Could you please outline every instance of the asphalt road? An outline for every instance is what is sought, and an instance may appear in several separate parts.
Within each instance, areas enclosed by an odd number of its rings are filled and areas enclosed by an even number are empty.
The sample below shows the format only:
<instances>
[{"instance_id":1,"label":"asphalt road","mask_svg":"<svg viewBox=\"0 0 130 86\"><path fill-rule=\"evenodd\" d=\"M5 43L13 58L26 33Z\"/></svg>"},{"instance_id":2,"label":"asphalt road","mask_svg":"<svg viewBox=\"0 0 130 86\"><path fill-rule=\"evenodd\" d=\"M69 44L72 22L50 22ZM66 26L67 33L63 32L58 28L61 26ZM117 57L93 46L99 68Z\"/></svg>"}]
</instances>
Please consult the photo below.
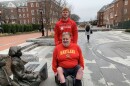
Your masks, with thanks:
<instances>
[{"instance_id":1,"label":"asphalt road","mask_svg":"<svg viewBox=\"0 0 130 86\"><path fill-rule=\"evenodd\" d=\"M130 86L130 34L125 33L121 31L97 31L99 32L95 32L91 35L90 42L91 43L87 43L87 37L83 34L85 34L84 32L80 32L79 35L79 45L81 46L85 60L86 60L86 65L88 69L88 71L84 71L88 74L89 74L89 79L90 79L88 83L90 83L92 84L87 86Z\"/></svg>"}]
</instances>

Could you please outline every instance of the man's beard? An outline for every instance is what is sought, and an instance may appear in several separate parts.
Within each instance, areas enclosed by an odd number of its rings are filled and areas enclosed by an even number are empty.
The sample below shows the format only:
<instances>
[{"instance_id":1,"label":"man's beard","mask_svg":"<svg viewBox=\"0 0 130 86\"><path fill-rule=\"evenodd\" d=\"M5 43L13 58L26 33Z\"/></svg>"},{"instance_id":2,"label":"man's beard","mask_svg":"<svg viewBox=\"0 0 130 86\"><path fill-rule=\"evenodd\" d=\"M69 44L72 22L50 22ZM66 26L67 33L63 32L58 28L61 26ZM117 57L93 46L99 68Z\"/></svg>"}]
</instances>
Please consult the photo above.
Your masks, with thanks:
<instances>
[{"instance_id":1,"label":"man's beard","mask_svg":"<svg viewBox=\"0 0 130 86\"><path fill-rule=\"evenodd\" d=\"M63 43L64 47L68 47L69 45L69 43Z\"/></svg>"},{"instance_id":2,"label":"man's beard","mask_svg":"<svg viewBox=\"0 0 130 86\"><path fill-rule=\"evenodd\" d=\"M66 19L68 18L68 16L64 16L61 18Z\"/></svg>"}]
</instances>

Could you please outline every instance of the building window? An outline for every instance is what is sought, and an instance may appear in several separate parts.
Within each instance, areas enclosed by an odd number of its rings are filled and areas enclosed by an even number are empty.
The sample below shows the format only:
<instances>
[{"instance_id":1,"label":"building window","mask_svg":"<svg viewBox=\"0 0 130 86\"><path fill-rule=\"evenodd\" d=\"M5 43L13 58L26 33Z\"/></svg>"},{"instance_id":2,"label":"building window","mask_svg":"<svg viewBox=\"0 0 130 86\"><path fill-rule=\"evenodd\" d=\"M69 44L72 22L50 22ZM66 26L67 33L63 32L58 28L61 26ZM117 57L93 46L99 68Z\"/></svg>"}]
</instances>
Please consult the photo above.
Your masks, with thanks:
<instances>
[{"instance_id":1,"label":"building window","mask_svg":"<svg viewBox=\"0 0 130 86\"><path fill-rule=\"evenodd\" d=\"M13 12L13 9L11 9L11 12Z\"/></svg>"},{"instance_id":2,"label":"building window","mask_svg":"<svg viewBox=\"0 0 130 86\"><path fill-rule=\"evenodd\" d=\"M115 11L115 16L117 16L117 11Z\"/></svg>"},{"instance_id":3,"label":"building window","mask_svg":"<svg viewBox=\"0 0 130 86\"><path fill-rule=\"evenodd\" d=\"M118 8L118 4L117 2L117 6Z\"/></svg>"},{"instance_id":4,"label":"building window","mask_svg":"<svg viewBox=\"0 0 130 86\"><path fill-rule=\"evenodd\" d=\"M124 14L127 14L127 9L124 9Z\"/></svg>"},{"instance_id":5,"label":"building window","mask_svg":"<svg viewBox=\"0 0 130 86\"><path fill-rule=\"evenodd\" d=\"M29 14L27 14L27 17L29 17Z\"/></svg>"},{"instance_id":6,"label":"building window","mask_svg":"<svg viewBox=\"0 0 130 86\"><path fill-rule=\"evenodd\" d=\"M36 3L36 7L39 7L39 3Z\"/></svg>"},{"instance_id":7,"label":"building window","mask_svg":"<svg viewBox=\"0 0 130 86\"><path fill-rule=\"evenodd\" d=\"M24 13L23 16L24 19L26 17Z\"/></svg>"},{"instance_id":8,"label":"building window","mask_svg":"<svg viewBox=\"0 0 130 86\"><path fill-rule=\"evenodd\" d=\"M52 14L52 10L50 10L50 14Z\"/></svg>"},{"instance_id":9,"label":"building window","mask_svg":"<svg viewBox=\"0 0 130 86\"><path fill-rule=\"evenodd\" d=\"M22 20L20 20L20 24L22 24Z\"/></svg>"},{"instance_id":10,"label":"building window","mask_svg":"<svg viewBox=\"0 0 130 86\"><path fill-rule=\"evenodd\" d=\"M22 18L21 14L19 14L19 18Z\"/></svg>"},{"instance_id":11,"label":"building window","mask_svg":"<svg viewBox=\"0 0 130 86\"><path fill-rule=\"evenodd\" d=\"M39 10L37 10L37 14L39 14Z\"/></svg>"},{"instance_id":12,"label":"building window","mask_svg":"<svg viewBox=\"0 0 130 86\"><path fill-rule=\"evenodd\" d=\"M30 23L28 18L28 25Z\"/></svg>"},{"instance_id":13,"label":"building window","mask_svg":"<svg viewBox=\"0 0 130 86\"><path fill-rule=\"evenodd\" d=\"M128 0L125 0L124 4L127 5L128 5Z\"/></svg>"},{"instance_id":14,"label":"building window","mask_svg":"<svg viewBox=\"0 0 130 86\"><path fill-rule=\"evenodd\" d=\"M24 20L24 24L26 24L26 20Z\"/></svg>"},{"instance_id":15,"label":"building window","mask_svg":"<svg viewBox=\"0 0 130 86\"><path fill-rule=\"evenodd\" d=\"M25 9L23 7L22 11L25 12Z\"/></svg>"},{"instance_id":16,"label":"building window","mask_svg":"<svg viewBox=\"0 0 130 86\"><path fill-rule=\"evenodd\" d=\"M9 17L7 16L4 18L9 19Z\"/></svg>"},{"instance_id":17,"label":"building window","mask_svg":"<svg viewBox=\"0 0 130 86\"><path fill-rule=\"evenodd\" d=\"M12 14L11 17L11 19L14 19L15 18Z\"/></svg>"},{"instance_id":18,"label":"building window","mask_svg":"<svg viewBox=\"0 0 130 86\"><path fill-rule=\"evenodd\" d=\"M21 9L18 9L18 12L21 12Z\"/></svg>"},{"instance_id":19,"label":"building window","mask_svg":"<svg viewBox=\"0 0 130 86\"><path fill-rule=\"evenodd\" d=\"M110 14L110 18L113 18L113 13L111 12Z\"/></svg>"},{"instance_id":20,"label":"building window","mask_svg":"<svg viewBox=\"0 0 130 86\"><path fill-rule=\"evenodd\" d=\"M28 8L26 8L27 13L28 12Z\"/></svg>"},{"instance_id":21,"label":"building window","mask_svg":"<svg viewBox=\"0 0 130 86\"><path fill-rule=\"evenodd\" d=\"M34 15L34 10L31 10L31 14Z\"/></svg>"},{"instance_id":22,"label":"building window","mask_svg":"<svg viewBox=\"0 0 130 86\"><path fill-rule=\"evenodd\" d=\"M31 3L31 7L34 7L34 5L35 4Z\"/></svg>"},{"instance_id":23,"label":"building window","mask_svg":"<svg viewBox=\"0 0 130 86\"><path fill-rule=\"evenodd\" d=\"M45 14L45 9L43 9L43 14Z\"/></svg>"},{"instance_id":24,"label":"building window","mask_svg":"<svg viewBox=\"0 0 130 86\"><path fill-rule=\"evenodd\" d=\"M32 18L32 23L35 23L35 18Z\"/></svg>"}]
</instances>

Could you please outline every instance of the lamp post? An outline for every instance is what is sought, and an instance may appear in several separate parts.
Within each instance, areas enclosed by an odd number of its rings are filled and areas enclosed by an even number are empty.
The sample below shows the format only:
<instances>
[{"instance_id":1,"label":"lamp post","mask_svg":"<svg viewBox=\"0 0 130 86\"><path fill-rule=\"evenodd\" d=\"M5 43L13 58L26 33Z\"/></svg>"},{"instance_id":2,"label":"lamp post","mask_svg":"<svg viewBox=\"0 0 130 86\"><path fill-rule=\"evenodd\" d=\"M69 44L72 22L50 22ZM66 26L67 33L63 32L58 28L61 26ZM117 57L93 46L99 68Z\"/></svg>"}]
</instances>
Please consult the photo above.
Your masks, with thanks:
<instances>
[{"instance_id":1,"label":"lamp post","mask_svg":"<svg viewBox=\"0 0 130 86\"><path fill-rule=\"evenodd\" d=\"M40 18L41 25L40 29L42 33L42 36L44 36L44 29L43 18L42 13L42 9L40 9L41 20Z\"/></svg>"},{"instance_id":2,"label":"lamp post","mask_svg":"<svg viewBox=\"0 0 130 86\"><path fill-rule=\"evenodd\" d=\"M0 24L1 22L1 9L0 11Z\"/></svg>"},{"instance_id":3,"label":"lamp post","mask_svg":"<svg viewBox=\"0 0 130 86\"><path fill-rule=\"evenodd\" d=\"M3 33L3 30L1 26L2 25L1 20L2 22L1 14L1 10L0 12L0 33Z\"/></svg>"}]
</instances>

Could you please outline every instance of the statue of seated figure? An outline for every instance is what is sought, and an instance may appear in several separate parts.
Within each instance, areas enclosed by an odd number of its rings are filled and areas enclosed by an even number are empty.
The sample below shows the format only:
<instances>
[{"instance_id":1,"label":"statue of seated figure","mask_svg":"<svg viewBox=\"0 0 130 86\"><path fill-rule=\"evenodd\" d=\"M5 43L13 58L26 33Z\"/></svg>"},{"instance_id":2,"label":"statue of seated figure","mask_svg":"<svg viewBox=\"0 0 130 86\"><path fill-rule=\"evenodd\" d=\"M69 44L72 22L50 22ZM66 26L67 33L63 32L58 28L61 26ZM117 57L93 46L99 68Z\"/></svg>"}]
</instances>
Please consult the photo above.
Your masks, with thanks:
<instances>
[{"instance_id":1,"label":"statue of seated figure","mask_svg":"<svg viewBox=\"0 0 130 86\"><path fill-rule=\"evenodd\" d=\"M7 70L3 67L7 64L5 62L1 61L0 62L0 86L21 86L16 83L17 82L12 81L8 75Z\"/></svg>"},{"instance_id":2,"label":"statue of seated figure","mask_svg":"<svg viewBox=\"0 0 130 86\"><path fill-rule=\"evenodd\" d=\"M12 46L14 47L10 47L9 52L10 53L8 53L11 58L11 62L12 60L11 65L11 70L13 74L13 80L19 84L21 86L39 86L39 85L41 81L39 76L35 73L31 71L27 71L24 66L24 64L20 57L22 56L21 47L17 46Z\"/></svg>"},{"instance_id":3,"label":"statue of seated figure","mask_svg":"<svg viewBox=\"0 0 130 86\"><path fill-rule=\"evenodd\" d=\"M8 79L7 81L6 75L4 71L3 66L5 66L5 62L0 61L0 86L7 86L8 84Z\"/></svg>"}]
</instances>

